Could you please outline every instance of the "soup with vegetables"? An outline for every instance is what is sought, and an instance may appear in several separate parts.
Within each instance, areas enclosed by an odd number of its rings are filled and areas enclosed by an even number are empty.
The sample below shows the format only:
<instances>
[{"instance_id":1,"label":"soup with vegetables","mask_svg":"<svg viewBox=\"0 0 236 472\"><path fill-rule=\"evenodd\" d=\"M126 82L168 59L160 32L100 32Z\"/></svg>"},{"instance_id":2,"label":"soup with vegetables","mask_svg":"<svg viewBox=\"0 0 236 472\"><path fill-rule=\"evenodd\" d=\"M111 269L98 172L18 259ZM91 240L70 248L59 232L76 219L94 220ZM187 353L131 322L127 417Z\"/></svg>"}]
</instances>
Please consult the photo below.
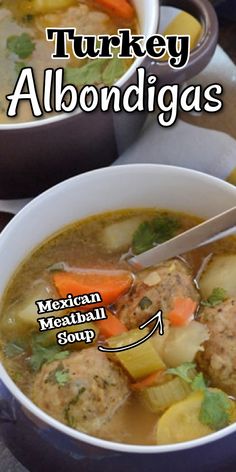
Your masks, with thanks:
<instances>
[{"instance_id":1,"label":"soup with vegetables","mask_svg":"<svg viewBox=\"0 0 236 472\"><path fill-rule=\"evenodd\" d=\"M46 41L45 28L50 27L61 28L76 27L77 34L88 35L116 34L120 28L130 28L133 34L138 33L138 19L132 3L128 0L73 0L1 0L0 5L0 59L1 81L0 108L0 123L12 122L12 118L7 118L7 109L9 104L5 96L12 93L21 69L27 67L32 67L36 78L37 86L41 96L43 92L43 73L45 69L50 68L56 69L61 67L65 69L65 82L75 85L79 88L87 84L100 86L114 84L130 67L132 60L128 59L118 59L116 53L112 59L75 59L72 54L69 60L52 59L51 56L54 51L54 44ZM19 108L19 114L13 121L27 122L34 118L29 104L22 103Z\"/></svg>"},{"instance_id":2,"label":"soup with vegetables","mask_svg":"<svg viewBox=\"0 0 236 472\"><path fill-rule=\"evenodd\" d=\"M3 298L0 316L2 362L15 383L39 407L53 417L72 428L104 439L130 444L150 445L183 442L210 434L234 422L236 418L236 350L235 346L236 324L236 238L228 238L145 270L133 271L127 262L127 254L138 254L173 237L200 222L198 218L189 215L154 209L130 209L98 215L70 225L46 241L25 260L13 277ZM147 325L142 332L139 327L156 314L161 309L163 314L164 334L155 333L144 342L131 349L109 353L99 351L98 346L117 349L135 343L148 334L152 325ZM36 302L43 301L46 313L38 315ZM88 343L82 334L87 330L94 333L94 339ZM38 331L43 318L50 328L46 331ZM75 307L64 305L67 299L78 301ZM101 319L102 307L106 309L106 319ZM90 294L100 294L102 301L95 298ZM85 323L78 323L78 315Z\"/></svg>"}]
</instances>

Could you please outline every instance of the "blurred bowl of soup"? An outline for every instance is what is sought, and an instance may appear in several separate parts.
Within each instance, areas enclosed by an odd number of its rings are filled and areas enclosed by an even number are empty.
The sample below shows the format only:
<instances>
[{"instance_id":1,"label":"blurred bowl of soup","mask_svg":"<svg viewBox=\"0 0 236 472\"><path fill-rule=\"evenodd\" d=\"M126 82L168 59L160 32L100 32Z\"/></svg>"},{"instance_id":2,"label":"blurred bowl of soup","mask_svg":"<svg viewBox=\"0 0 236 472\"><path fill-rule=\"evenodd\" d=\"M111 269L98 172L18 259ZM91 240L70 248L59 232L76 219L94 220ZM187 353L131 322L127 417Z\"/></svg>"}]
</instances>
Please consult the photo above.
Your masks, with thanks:
<instances>
[{"instance_id":1,"label":"blurred bowl of soup","mask_svg":"<svg viewBox=\"0 0 236 472\"><path fill-rule=\"evenodd\" d=\"M80 258L82 264L101 264L103 254L105 266L111 268L114 261L110 251L117 251L117 247L102 253L101 240L91 253L86 255L85 246L97 238L97 231L105 228L105 217L113 222L111 215L128 210L130 216L139 211L143 213L157 209L164 209L176 215L190 215L182 218L182 222L192 225L195 218L207 219L235 205L236 188L228 183L196 171L168 166L148 165L143 164L122 166L100 169L72 178L58 185L39 196L23 209L9 224L0 236L0 261L3 268L0 277L0 289L1 299L14 278L17 269L24 270L26 257L35 262L35 269L29 274L23 289L24 295L28 295L25 287L40 269L43 260L35 258L36 249L44 243L44 247L51 247L44 257L49 265L56 261L49 255L60 250L58 239L50 245L53 235L58 236L62 230L76 232L77 223L86 218L90 223L90 236L83 230L79 237L63 239L61 246L64 252L67 248L72 257L70 264L75 264L75 255ZM58 398L55 393L47 398L46 391L49 387L49 380L40 388L38 382L36 390L44 404L42 411L19 386L21 379L14 375L14 364L6 368L5 361L0 366L1 389L0 412L0 428L7 444L18 458L31 470L39 471L42 467L42 459L46 471L55 466L59 470L84 470L88 471L110 469L118 471L125 469L142 471L171 470L181 471L184 463L186 468L196 472L229 468L235 459L233 446L236 435L236 427L235 423L205 436L185 442L155 445L141 432L146 431L145 416L137 427L142 438L136 441L131 439L116 440L116 431L112 432L112 440L103 439L102 433L94 435L79 431L55 418L48 414L48 404L56 408ZM17 298L23 279L19 271L19 277L12 294L13 302L17 304ZM22 335L22 329L28 313L20 311L22 325L18 325L18 336ZM14 327L14 320L12 316L4 332L4 340ZM223 244L221 251L229 253L235 250ZM138 414L137 410L135 416L129 416L130 430ZM27 358L23 375L28 375ZM87 370L91 371L96 363L95 359ZM98 222L101 214L105 215L99 227ZM172 429L178 431L180 424L175 424ZM52 271L62 270L53 264ZM1 317L6 315L4 308Z\"/></svg>"},{"instance_id":2,"label":"blurred bowl of soup","mask_svg":"<svg viewBox=\"0 0 236 472\"><path fill-rule=\"evenodd\" d=\"M92 0L51 2L28 1L30 0L12 2L5 0L0 5L0 22L1 26L0 47L1 80L0 125L0 198L31 197L64 179L85 171L111 164L137 137L146 117L145 113L108 112L104 113L97 111L91 113L79 112L71 114L66 113L38 119L33 118L30 104L21 104L19 116L15 118L7 118L6 112L8 105L5 95L12 93L19 71L26 66L31 66L36 74L38 85L42 87L43 69L48 68L65 67L65 61L51 59L53 44L45 40L45 27L75 27L80 34L115 34L119 28L130 28L133 34L140 33L148 37L158 32L160 12L160 4L158 0L135 0L127 4L132 14L124 17L119 12L111 13L109 9ZM213 54L217 43L218 31L217 19L214 10L207 0L178 1L172 0L161 3L185 9L202 23L203 33L198 45L192 52L187 66L180 70L173 70L165 63L157 64L146 57L130 61L123 60L115 70L112 80L116 85L124 89L136 80L136 67L145 66L149 72L155 72L159 78L158 84L182 82L199 72L206 66ZM66 65L67 73L78 69L78 61L71 59ZM99 85L96 71L89 81Z\"/></svg>"}]
</instances>

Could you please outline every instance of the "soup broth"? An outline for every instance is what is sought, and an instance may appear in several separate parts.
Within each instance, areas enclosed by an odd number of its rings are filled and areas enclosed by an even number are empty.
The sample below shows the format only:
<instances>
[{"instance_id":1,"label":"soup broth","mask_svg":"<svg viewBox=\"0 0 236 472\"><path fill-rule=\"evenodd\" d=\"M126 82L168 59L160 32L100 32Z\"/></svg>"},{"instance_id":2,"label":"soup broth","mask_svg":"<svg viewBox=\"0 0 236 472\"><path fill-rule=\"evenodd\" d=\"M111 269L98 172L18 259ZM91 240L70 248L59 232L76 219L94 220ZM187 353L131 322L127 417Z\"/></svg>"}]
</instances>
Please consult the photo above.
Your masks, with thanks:
<instances>
[{"instance_id":1,"label":"soup broth","mask_svg":"<svg viewBox=\"0 0 236 472\"><path fill-rule=\"evenodd\" d=\"M192 409L197 408L203 400L203 387L191 387L204 375L206 388L210 396L223 395L227 405L227 421L222 423L221 428L234 421L235 413L234 401L227 396L234 397L234 390L224 384L224 379L215 377L205 364L212 327L208 322L214 318L214 310L223 310L230 306L234 310L235 290L227 286L214 286L213 294L208 292L210 273L221 259L235 270L236 238L227 238L221 241L193 251L153 268L133 274L125 259L128 252L139 253L200 223L200 219L191 215L156 209L129 209L91 217L68 226L45 242L26 259L13 276L2 301L0 326L3 364L20 389L45 411L71 427L102 438L124 443L150 445L183 441L209 434L219 427L195 418L191 421ZM89 293L100 292L108 312L109 326L106 321L93 321L97 337L90 347L81 342L59 347L56 336L57 330L39 333L35 300L66 298L69 293L75 296L84 293L86 285ZM115 354L107 355L96 350L99 345L117 345L130 334L132 340L142 322L152 317L158 309L162 309L165 329L164 337L156 334L148 341L142 344L144 351L136 355L136 348L132 349L132 358L129 366L126 357L122 358ZM189 415L189 431L176 432L176 424L170 427L170 421L178 419L176 408L182 407ZM44 315L62 317L82 307ZM175 393L160 391L168 384L175 385ZM78 326L67 328L70 333L83 329ZM152 349L154 358L153 366L149 366ZM198 274L204 263L205 267L201 278ZM166 435L166 423L172 433ZM146 367L141 367L145 357ZM151 349L148 356L144 349ZM216 280L221 272L217 269ZM188 401L191 407L188 413Z\"/></svg>"}]
</instances>

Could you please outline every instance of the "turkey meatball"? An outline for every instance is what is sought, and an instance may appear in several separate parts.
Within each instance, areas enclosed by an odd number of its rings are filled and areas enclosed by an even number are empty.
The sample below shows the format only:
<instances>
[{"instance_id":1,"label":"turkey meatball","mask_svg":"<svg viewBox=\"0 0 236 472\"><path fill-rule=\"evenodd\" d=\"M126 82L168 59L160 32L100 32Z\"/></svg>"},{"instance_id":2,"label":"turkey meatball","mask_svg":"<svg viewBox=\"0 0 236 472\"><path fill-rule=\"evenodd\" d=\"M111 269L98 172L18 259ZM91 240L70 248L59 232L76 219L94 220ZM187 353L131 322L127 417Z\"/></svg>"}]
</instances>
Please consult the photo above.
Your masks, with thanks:
<instances>
[{"instance_id":1,"label":"turkey meatball","mask_svg":"<svg viewBox=\"0 0 236 472\"><path fill-rule=\"evenodd\" d=\"M67 424L72 427L92 435L101 434L101 427L105 425L112 417L119 408L126 400L129 394L128 380L124 372L103 353L98 351L97 348L89 348L81 351L73 353L66 359L45 364L37 375L33 387L32 398L38 406L57 419Z\"/></svg>"},{"instance_id":2,"label":"turkey meatball","mask_svg":"<svg viewBox=\"0 0 236 472\"><path fill-rule=\"evenodd\" d=\"M200 321L207 325L210 334L209 339L204 345L205 349L198 357L198 362L201 369L205 371L207 377L210 379L213 386L221 388L230 395L236 396L236 318L236 298L231 298L213 307L205 307L200 316Z\"/></svg>"},{"instance_id":3,"label":"turkey meatball","mask_svg":"<svg viewBox=\"0 0 236 472\"><path fill-rule=\"evenodd\" d=\"M130 292L119 300L115 308L118 316L123 323L130 329L139 326L161 309L164 315L172 309L175 298L182 297L189 297L196 301L199 301L199 295L188 266L182 261L177 259L173 259L153 268L138 273L137 280Z\"/></svg>"}]
</instances>

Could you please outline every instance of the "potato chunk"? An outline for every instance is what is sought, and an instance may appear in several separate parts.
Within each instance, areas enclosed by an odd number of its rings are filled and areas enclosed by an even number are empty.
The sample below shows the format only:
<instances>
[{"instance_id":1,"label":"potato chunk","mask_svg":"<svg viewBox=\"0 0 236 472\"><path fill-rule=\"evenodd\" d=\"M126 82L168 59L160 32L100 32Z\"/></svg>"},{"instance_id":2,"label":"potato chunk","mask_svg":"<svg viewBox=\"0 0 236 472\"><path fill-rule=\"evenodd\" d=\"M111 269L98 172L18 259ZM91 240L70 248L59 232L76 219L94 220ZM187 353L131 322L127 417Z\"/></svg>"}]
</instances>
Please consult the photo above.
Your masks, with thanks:
<instances>
[{"instance_id":1,"label":"potato chunk","mask_svg":"<svg viewBox=\"0 0 236 472\"><path fill-rule=\"evenodd\" d=\"M110 224L110 225L104 228L101 237L102 241L109 252L119 251L123 249L127 249L131 246L134 233L137 229L142 221L141 217L133 217L126 220Z\"/></svg>"},{"instance_id":2,"label":"potato chunk","mask_svg":"<svg viewBox=\"0 0 236 472\"><path fill-rule=\"evenodd\" d=\"M206 326L194 320L188 325L183 327L171 327L163 349L162 356L163 359L166 364L171 367L176 367L186 362L193 362L197 353L204 350L203 343L209 339L209 335L208 330Z\"/></svg>"},{"instance_id":3,"label":"potato chunk","mask_svg":"<svg viewBox=\"0 0 236 472\"><path fill-rule=\"evenodd\" d=\"M56 11L56 10L64 8L67 8L75 3L75 0L24 0L22 5L21 8L24 12L31 14L44 14Z\"/></svg>"},{"instance_id":4,"label":"potato chunk","mask_svg":"<svg viewBox=\"0 0 236 472\"><path fill-rule=\"evenodd\" d=\"M214 289L218 287L224 289L229 297L233 297L236 296L236 254L230 255L218 255L214 257L209 263L201 278L199 283L202 296L206 299L210 296Z\"/></svg>"}]
</instances>

